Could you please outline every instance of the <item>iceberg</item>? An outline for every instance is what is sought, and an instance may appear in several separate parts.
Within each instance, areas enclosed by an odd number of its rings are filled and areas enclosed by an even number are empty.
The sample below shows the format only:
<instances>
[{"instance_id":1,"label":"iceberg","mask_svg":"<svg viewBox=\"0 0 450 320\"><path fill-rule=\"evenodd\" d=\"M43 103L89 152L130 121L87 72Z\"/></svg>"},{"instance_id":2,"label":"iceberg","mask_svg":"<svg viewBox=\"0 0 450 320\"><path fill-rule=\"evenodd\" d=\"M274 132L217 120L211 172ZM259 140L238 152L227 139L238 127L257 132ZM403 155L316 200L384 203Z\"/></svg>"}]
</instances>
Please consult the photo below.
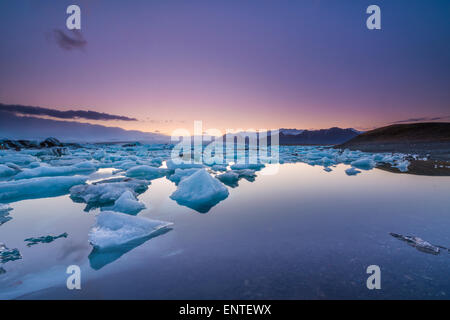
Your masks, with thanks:
<instances>
[{"instance_id":1,"label":"iceberg","mask_svg":"<svg viewBox=\"0 0 450 320\"><path fill-rule=\"evenodd\" d=\"M88 174L93 172L97 170L96 166L93 162L89 161L85 161L71 166L52 167L46 166L42 166L31 169L25 169L14 177L15 180L27 179L31 178L42 177L61 176L65 176L79 174Z\"/></svg>"},{"instance_id":2,"label":"iceberg","mask_svg":"<svg viewBox=\"0 0 450 320\"><path fill-rule=\"evenodd\" d=\"M9 216L9 212L14 209L12 208L7 204L0 204L0 226L9 221L13 218Z\"/></svg>"},{"instance_id":3,"label":"iceberg","mask_svg":"<svg viewBox=\"0 0 450 320\"><path fill-rule=\"evenodd\" d=\"M239 176L239 174L233 171L229 171L227 172L216 176L217 180L218 179L223 183L233 188L238 186Z\"/></svg>"},{"instance_id":4,"label":"iceberg","mask_svg":"<svg viewBox=\"0 0 450 320\"><path fill-rule=\"evenodd\" d=\"M0 178L3 177L9 177L15 175L18 171L15 170L6 165L0 164Z\"/></svg>"},{"instance_id":5,"label":"iceberg","mask_svg":"<svg viewBox=\"0 0 450 320\"><path fill-rule=\"evenodd\" d=\"M181 169L200 168L204 168L204 166L203 164L187 162L182 161L182 159L180 159L180 163L177 163L172 160L168 160L166 161L166 165L169 170L174 170L178 168Z\"/></svg>"},{"instance_id":6,"label":"iceberg","mask_svg":"<svg viewBox=\"0 0 450 320\"><path fill-rule=\"evenodd\" d=\"M227 171L227 166L225 165L216 164L214 165L210 168L214 171Z\"/></svg>"},{"instance_id":7,"label":"iceberg","mask_svg":"<svg viewBox=\"0 0 450 320\"><path fill-rule=\"evenodd\" d=\"M170 170L163 168L158 168L146 165L142 165L138 166L135 166L127 170L126 175L127 177L140 178L148 180L151 180L160 178L168 174Z\"/></svg>"},{"instance_id":8,"label":"iceberg","mask_svg":"<svg viewBox=\"0 0 450 320\"><path fill-rule=\"evenodd\" d=\"M175 200L178 204L187 206L199 212L204 213L208 212L211 208L221 201L228 197L229 193L228 189L217 179L213 177L205 170L201 169L190 176L181 180L176 191L171 195L171 199Z\"/></svg>"},{"instance_id":9,"label":"iceberg","mask_svg":"<svg viewBox=\"0 0 450 320\"><path fill-rule=\"evenodd\" d=\"M362 171L360 171L358 170L353 167L347 169L346 168L345 173L350 176L356 175Z\"/></svg>"},{"instance_id":10,"label":"iceberg","mask_svg":"<svg viewBox=\"0 0 450 320\"><path fill-rule=\"evenodd\" d=\"M127 190L116 200L113 206L104 208L104 211L112 211L125 213L134 215L146 208L145 204L142 203L137 200L135 195L129 190Z\"/></svg>"},{"instance_id":11,"label":"iceberg","mask_svg":"<svg viewBox=\"0 0 450 320\"><path fill-rule=\"evenodd\" d=\"M233 170L249 169L256 170L260 170L265 167L265 165L260 163L254 164L237 163L230 166L232 167L229 167Z\"/></svg>"},{"instance_id":12,"label":"iceberg","mask_svg":"<svg viewBox=\"0 0 450 320\"><path fill-rule=\"evenodd\" d=\"M155 220L109 211L102 211L97 217L96 225L91 230L89 234L89 240L92 245L97 248L102 249L119 246L130 242L136 240L150 236L158 230L171 226L174 223Z\"/></svg>"},{"instance_id":13,"label":"iceberg","mask_svg":"<svg viewBox=\"0 0 450 320\"><path fill-rule=\"evenodd\" d=\"M369 170L373 169L376 165L376 162L371 158L361 158L350 163L352 167L353 167L364 170Z\"/></svg>"},{"instance_id":14,"label":"iceberg","mask_svg":"<svg viewBox=\"0 0 450 320\"><path fill-rule=\"evenodd\" d=\"M174 173L168 177L169 180L173 182L177 185L183 179L189 176L190 176L199 170L201 169L197 168L192 168L190 169L176 169Z\"/></svg>"},{"instance_id":15,"label":"iceberg","mask_svg":"<svg viewBox=\"0 0 450 320\"><path fill-rule=\"evenodd\" d=\"M60 196L68 193L71 187L85 183L88 177L83 176L71 176L69 177L43 177L28 179L13 181L0 182L0 202L10 202L28 199L42 198Z\"/></svg>"},{"instance_id":16,"label":"iceberg","mask_svg":"<svg viewBox=\"0 0 450 320\"><path fill-rule=\"evenodd\" d=\"M402 172L407 172L410 164L411 163L407 160L402 160L404 161L398 161L395 165L391 166L397 168Z\"/></svg>"},{"instance_id":17,"label":"iceberg","mask_svg":"<svg viewBox=\"0 0 450 320\"><path fill-rule=\"evenodd\" d=\"M73 201L85 203L88 205L86 209L88 211L94 207L99 207L111 204L118 200L124 192L129 191L133 192L133 194L140 194L147 190L149 181L141 180L130 178L119 178L113 179L105 180L91 184L74 186L70 190L70 196Z\"/></svg>"}]
</instances>

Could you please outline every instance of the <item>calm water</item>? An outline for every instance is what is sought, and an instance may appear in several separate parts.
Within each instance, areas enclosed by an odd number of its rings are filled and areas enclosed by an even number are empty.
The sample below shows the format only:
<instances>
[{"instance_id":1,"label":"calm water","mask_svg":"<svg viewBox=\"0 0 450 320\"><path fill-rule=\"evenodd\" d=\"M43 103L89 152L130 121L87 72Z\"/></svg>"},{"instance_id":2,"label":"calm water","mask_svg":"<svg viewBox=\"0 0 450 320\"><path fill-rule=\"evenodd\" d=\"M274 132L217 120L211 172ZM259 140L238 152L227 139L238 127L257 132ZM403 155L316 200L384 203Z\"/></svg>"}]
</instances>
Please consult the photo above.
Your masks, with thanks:
<instances>
[{"instance_id":1,"label":"calm water","mask_svg":"<svg viewBox=\"0 0 450 320\"><path fill-rule=\"evenodd\" d=\"M12 203L11 220L0 227L0 240L10 248L18 248L24 258L3 264L5 273L0 274L0 298L81 298L98 299L119 298L160 299L297 299L356 298L360 299L403 298L450 298L450 254L443 252L437 256L421 252L390 236L390 232L418 236L436 245L450 247L450 177L429 177L390 173L375 169L350 177L343 172L349 166L339 165L328 173L318 166L297 163L282 165L277 175L262 175L260 171L254 183L241 179L238 187L230 190L230 196L204 215L178 204L168 197L177 187L165 178L154 180L147 191L138 198L148 206L139 216L174 222L173 228L144 242L104 254L93 253L87 235L95 220L95 211L83 212L85 205L72 202L68 195L55 198L28 200ZM81 266L82 289L69 291L66 287L66 267L73 264ZM381 290L367 290L366 285L366 267L374 264L381 267ZM24 238L67 232L69 236L50 243L27 247ZM110 171L103 169L102 174L107 177Z\"/></svg>"}]
</instances>

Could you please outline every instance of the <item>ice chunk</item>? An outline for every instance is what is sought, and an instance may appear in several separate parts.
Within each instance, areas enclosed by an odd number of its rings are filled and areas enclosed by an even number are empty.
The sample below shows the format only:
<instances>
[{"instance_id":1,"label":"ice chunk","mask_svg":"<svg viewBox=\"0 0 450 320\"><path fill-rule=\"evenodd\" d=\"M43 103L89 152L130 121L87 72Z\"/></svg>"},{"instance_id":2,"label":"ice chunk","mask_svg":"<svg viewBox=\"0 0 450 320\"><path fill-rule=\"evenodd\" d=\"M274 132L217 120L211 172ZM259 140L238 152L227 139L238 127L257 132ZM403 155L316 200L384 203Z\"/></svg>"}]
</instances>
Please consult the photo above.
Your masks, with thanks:
<instances>
[{"instance_id":1,"label":"ice chunk","mask_svg":"<svg viewBox=\"0 0 450 320\"><path fill-rule=\"evenodd\" d=\"M12 208L7 204L0 204L0 226L9 221L13 218L9 216L9 212L14 209Z\"/></svg>"},{"instance_id":2,"label":"ice chunk","mask_svg":"<svg viewBox=\"0 0 450 320\"><path fill-rule=\"evenodd\" d=\"M176 191L170 196L173 200L177 201L178 204L187 206L202 213L206 213L214 206L221 201L228 197L229 191L220 181L213 177L202 168L190 176L181 180Z\"/></svg>"},{"instance_id":3,"label":"ice chunk","mask_svg":"<svg viewBox=\"0 0 450 320\"><path fill-rule=\"evenodd\" d=\"M214 171L227 171L227 166L225 165L216 164L214 165L210 168Z\"/></svg>"},{"instance_id":4,"label":"ice chunk","mask_svg":"<svg viewBox=\"0 0 450 320\"><path fill-rule=\"evenodd\" d=\"M399 171L403 172L407 172L408 170L408 166L409 168L410 162L408 160L405 160L401 161L397 161L397 163L392 167L395 167L399 169Z\"/></svg>"},{"instance_id":5,"label":"ice chunk","mask_svg":"<svg viewBox=\"0 0 450 320\"><path fill-rule=\"evenodd\" d=\"M147 190L149 182L144 180L140 180L131 178L119 178L117 179L111 179L98 182L92 184L75 186L70 189L71 198L76 202L83 202L88 204L87 210L89 210L93 207L98 207L111 204L118 200L124 192L131 191L135 194L141 193Z\"/></svg>"},{"instance_id":6,"label":"ice chunk","mask_svg":"<svg viewBox=\"0 0 450 320\"><path fill-rule=\"evenodd\" d=\"M233 188L238 186L239 176L239 174L233 171L228 171L228 172L221 174L215 177L225 184Z\"/></svg>"},{"instance_id":7,"label":"ice chunk","mask_svg":"<svg viewBox=\"0 0 450 320\"><path fill-rule=\"evenodd\" d=\"M16 174L19 171L17 171L13 169L8 166L1 164L0 165L0 177L9 177Z\"/></svg>"},{"instance_id":8,"label":"ice chunk","mask_svg":"<svg viewBox=\"0 0 450 320\"><path fill-rule=\"evenodd\" d=\"M362 158L351 162L351 166L359 169L366 170L370 170L374 168L376 164L376 162L371 158L365 157L367 158Z\"/></svg>"},{"instance_id":9,"label":"ice chunk","mask_svg":"<svg viewBox=\"0 0 450 320\"><path fill-rule=\"evenodd\" d=\"M22 180L14 181L0 182L0 202L9 202L27 199L53 197L63 195L68 193L70 188L76 185L83 184L88 178L84 176L73 176L69 177L42 177Z\"/></svg>"},{"instance_id":10,"label":"ice chunk","mask_svg":"<svg viewBox=\"0 0 450 320\"><path fill-rule=\"evenodd\" d=\"M180 163L170 160L166 161L166 165L169 170L174 170L178 168L181 169L199 168L203 168L204 166L203 164L187 162L183 162L180 158Z\"/></svg>"},{"instance_id":11,"label":"ice chunk","mask_svg":"<svg viewBox=\"0 0 450 320\"><path fill-rule=\"evenodd\" d=\"M84 173L85 174L91 173L97 170L96 166L93 162L89 161L86 161L70 166L53 167L43 166L31 169L25 169L14 177L16 180L33 178L40 177L63 176L71 175L80 174Z\"/></svg>"},{"instance_id":12,"label":"ice chunk","mask_svg":"<svg viewBox=\"0 0 450 320\"><path fill-rule=\"evenodd\" d=\"M177 185L183 179L189 176L190 176L199 170L201 169L197 168L192 168L190 169L176 169L174 173L168 177L169 180L173 182Z\"/></svg>"},{"instance_id":13,"label":"ice chunk","mask_svg":"<svg viewBox=\"0 0 450 320\"><path fill-rule=\"evenodd\" d=\"M265 167L265 165L260 163L253 164L237 163L235 164L234 164L230 167L232 170L249 169L255 170L259 170Z\"/></svg>"},{"instance_id":14,"label":"ice chunk","mask_svg":"<svg viewBox=\"0 0 450 320\"><path fill-rule=\"evenodd\" d=\"M155 179L160 178L168 174L169 170L167 169L162 168L158 168L146 165L139 165L141 166L137 166L133 167L126 172L126 176L131 177L138 178L142 178L147 180L151 180Z\"/></svg>"},{"instance_id":15,"label":"ice chunk","mask_svg":"<svg viewBox=\"0 0 450 320\"><path fill-rule=\"evenodd\" d=\"M27 154L17 153L19 152L15 152L13 153L5 154L4 156L0 155L0 163L9 163L7 162L13 163L17 165L27 165L33 162L39 161L40 160L35 157Z\"/></svg>"},{"instance_id":16,"label":"ice chunk","mask_svg":"<svg viewBox=\"0 0 450 320\"><path fill-rule=\"evenodd\" d=\"M135 195L129 190L127 190L115 201L114 206L110 207L104 208L105 211L112 211L125 213L134 215L138 213L142 210L146 208L145 204L142 203L137 200Z\"/></svg>"},{"instance_id":17,"label":"ice chunk","mask_svg":"<svg viewBox=\"0 0 450 320\"><path fill-rule=\"evenodd\" d=\"M362 171L360 171L352 167L347 169L346 168L345 173L350 176L356 175Z\"/></svg>"},{"instance_id":18,"label":"ice chunk","mask_svg":"<svg viewBox=\"0 0 450 320\"><path fill-rule=\"evenodd\" d=\"M39 243L50 243L57 239L62 238L67 238L68 234L67 233L63 233L57 236L53 236L49 235L40 237L32 238L28 238L23 241L30 242L26 244L29 247L35 245Z\"/></svg>"},{"instance_id":19,"label":"ice chunk","mask_svg":"<svg viewBox=\"0 0 450 320\"><path fill-rule=\"evenodd\" d=\"M323 170L327 172L331 172L333 170L331 168L327 167L326 166Z\"/></svg>"},{"instance_id":20,"label":"ice chunk","mask_svg":"<svg viewBox=\"0 0 450 320\"><path fill-rule=\"evenodd\" d=\"M0 244L0 263L5 263L9 261L12 261L21 259L22 257L18 249L10 249L5 246L5 244L1 243Z\"/></svg>"},{"instance_id":21,"label":"ice chunk","mask_svg":"<svg viewBox=\"0 0 450 320\"><path fill-rule=\"evenodd\" d=\"M89 234L89 242L96 247L101 249L119 246L126 243L149 236L153 233L163 228L173 225L173 223L155 220L109 211L103 211L98 215L96 225L91 230Z\"/></svg>"}]
</instances>

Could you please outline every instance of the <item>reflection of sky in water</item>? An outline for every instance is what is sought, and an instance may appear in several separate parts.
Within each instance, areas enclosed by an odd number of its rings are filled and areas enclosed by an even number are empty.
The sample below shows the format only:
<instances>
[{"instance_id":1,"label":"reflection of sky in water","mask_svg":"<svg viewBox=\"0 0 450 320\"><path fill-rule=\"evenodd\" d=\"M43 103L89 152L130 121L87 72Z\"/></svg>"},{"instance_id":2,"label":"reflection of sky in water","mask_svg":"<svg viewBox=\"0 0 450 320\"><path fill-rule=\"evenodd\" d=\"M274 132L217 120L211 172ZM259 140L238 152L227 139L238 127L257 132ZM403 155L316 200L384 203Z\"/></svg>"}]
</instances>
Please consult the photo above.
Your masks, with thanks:
<instances>
[{"instance_id":1,"label":"reflection of sky in water","mask_svg":"<svg viewBox=\"0 0 450 320\"><path fill-rule=\"evenodd\" d=\"M200 214L171 200L169 196L177 187L165 178L152 181L147 192L138 197L148 207L138 215L175 223L172 230L114 252L100 254L93 252L87 237L97 211L83 212L85 204L73 203L68 196L46 199L29 200L13 203L12 219L0 227L0 240L10 248L18 248L24 259L6 263L3 267L7 272L0 275L0 298L23 296L37 298L283 298L448 298L450 294L450 255L444 252L437 256L423 253L390 236L389 232L416 235L432 243L450 247L450 201L450 178L393 174L379 170L366 171L350 178L344 171L348 166L340 165L328 174L321 168L299 163L282 165L277 175L259 175L254 183L241 179L237 188L229 188L230 196L205 214ZM72 264L80 265L82 272L82 291L68 291L65 286L65 268ZM380 265L382 272L382 291L369 291L366 287L366 267L373 264ZM58 239L51 243L27 247L23 239L50 234L56 235L68 232L68 239Z\"/></svg>"}]
</instances>

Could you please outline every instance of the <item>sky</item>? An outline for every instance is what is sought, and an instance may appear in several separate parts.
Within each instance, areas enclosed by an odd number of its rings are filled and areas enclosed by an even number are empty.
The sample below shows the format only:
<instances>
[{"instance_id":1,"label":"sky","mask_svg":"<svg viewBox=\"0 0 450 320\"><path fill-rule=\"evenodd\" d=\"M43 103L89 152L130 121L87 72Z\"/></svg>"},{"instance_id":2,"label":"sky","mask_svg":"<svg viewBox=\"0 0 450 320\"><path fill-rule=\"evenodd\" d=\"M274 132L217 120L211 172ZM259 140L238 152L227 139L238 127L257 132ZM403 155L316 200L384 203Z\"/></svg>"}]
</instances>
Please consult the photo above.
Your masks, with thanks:
<instances>
[{"instance_id":1,"label":"sky","mask_svg":"<svg viewBox=\"0 0 450 320\"><path fill-rule=\"evenodd\" d=\"M450 0L395 0L339 0L205 0L123 0L53 1L0 0L0 103L32 106L63 111L82 110L115 115L107 119L76 119L82 121L150 132L170 133L177 128L193 129L193 120L202 120L204 128L231 129L259 129L282 128L317 129L335 126L365 130L399 121L436 119L450 122ZM66 9L72 3L81 7L81 32L69 31L66 27ZM366 26L366 8L373 3L381 7L381 30L368 30ZM120 116L134 120L121 120Z\"/></svg>"}]
</instances>

